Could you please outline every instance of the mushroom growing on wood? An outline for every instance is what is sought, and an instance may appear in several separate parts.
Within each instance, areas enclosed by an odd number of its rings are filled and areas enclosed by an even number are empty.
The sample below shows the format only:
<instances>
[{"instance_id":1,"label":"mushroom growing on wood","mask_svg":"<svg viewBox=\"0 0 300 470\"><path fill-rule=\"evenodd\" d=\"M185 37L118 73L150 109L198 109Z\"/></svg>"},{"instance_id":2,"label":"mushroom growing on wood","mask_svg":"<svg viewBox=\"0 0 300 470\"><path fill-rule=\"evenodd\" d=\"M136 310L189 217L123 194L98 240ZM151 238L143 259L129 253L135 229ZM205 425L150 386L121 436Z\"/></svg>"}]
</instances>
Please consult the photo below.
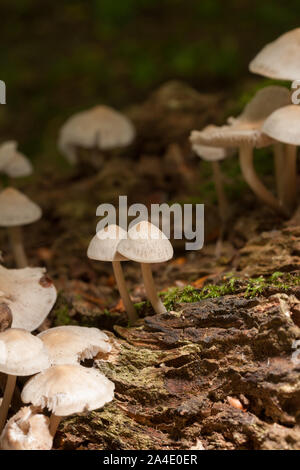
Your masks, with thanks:
<instances>
[{"instance_id":1,"label":"mushroom growing on wood","mask_svg":"<svg viewBox=\"0 0 300 470\"><path fill-rule=\"evenodd\" d=\"M27 376L35 374L51 366L47 351L42 341L27 331L20 329L14 329L12 328L0 333L0 372L7 374L7 381L2 403L0 409L0 433L4 426L11 401L15 387L17 376Z\"/></svg>"},{"instance_id":2,"label":"mushroom growing on wood","mask_svg":"<svg viewBox=\"0 0 300 470\"><path fill-rule=\"evenodd\" d=\"M0 146L0 172L3 173L12 178L24 177L28 176L32 174L33 170L31 163L26 156L21 153L17 150L17 142L13 141L7 141Z\"/></svg>"},{"instance_id":3,"label":"mushroom growing on wood","mask_svg":"<svg viewBox=\"0 0 300 470\"><path fill-rule=\"evenodd\" d=\"M57 298L57 292L55 287L51 280L45 275L46 269L40 268L8 269L0 265L0 302L10 309L12 316L12 328L21 328L30 331L37 329L43 322L51 310Z\"/></svg>"},{"instance_id":4,"label":"mushroom growing on wood","mask_svg":"<svg viewBox=\"0 0 300 470\"><path fill-rule=\"evenodd\" d=\"M160 231L157 227L147 221L142 221L135 225L128 231L127 238L119 242L118 251L120 254L133 261L141 263L141 267L147 296L151 303L156 313L160 314L167 312L163 304L157 294L153 279L150 263L159 263L167 261L173 257L173 248L170 242L167 238L164 233Z\"/></svg>"},{"instance_id":5,"label":"mushroom growing on wood","mask_svg":"<svg viewBox=\"0 0 300 470\"><path fill-rule=\"evenodd\" d=\"M97 355L100 352L107 354L111 351L111 346L109 343L109 338L101 331L96 328L92 328L68 325L49 329L40 333L38 336L46 346L50 359L52 365L67 364L75 364L86 359L91 359Z\"/></svg>"},{"instance_id":6,"label":"mushroom growing on wood","mask_svg":"<svg viewBox=\"0 0 300 470\"><path fill-rule=\"evenodd\" d=\"M7 188L0 193L0 226L7 228L16 262L18 268L25 268L28 264L27 258L25 253L21 230L22 226L32 223L40 219L42 214L41 210L38 205L33 202L19 191L13 188Z\"/></svg>"},{"instance_id":7,"label":"mushroom growing on wood","mask_svg":"<svg viewBox=\"0 0 300 470\"><path fill-rule=\"evenodd\" d=\"M57 365L35 376L28 381L22 391L21 398L24 403L31 403L42 408L48 408L52 413L50 420L50 432L53 437L62 417L94 410L102 407L114 398L114 384L96 369L83 367L79 365L68 364L70 365Z\"/></svg>"},{"instance_id":8,"label":"mushroom growing on wood","mask_svg":"<svg viewBox=\"0 0 300 470\"><path fill-rule=\"evenodd\" d=\"M50 421L48 417L38 412L38 408L30 407L23 407L8 421L0 437L0 450L51 450L53 441L53 438L50 433L49 426Z\"/></svg>"},{"instance_id":9,"label":"mushroom growing on wood","mask_svg":"<svg viewBox=\"0 0 300 470\"><path fill-rule=\"evenodd\" d=\"M107 261L112 262L113 269L117 285L123 302L129 319L132 324L135 323L138 318L135 308L128 293L121 264L122 261L127 261L127 258L119 254L117 250L118 245L121 240L127 237L127 232L117 225L111 224L98 232L92 239L88 248L87 256L91 259L99 261Z\"/></svg>"}]
</instances>

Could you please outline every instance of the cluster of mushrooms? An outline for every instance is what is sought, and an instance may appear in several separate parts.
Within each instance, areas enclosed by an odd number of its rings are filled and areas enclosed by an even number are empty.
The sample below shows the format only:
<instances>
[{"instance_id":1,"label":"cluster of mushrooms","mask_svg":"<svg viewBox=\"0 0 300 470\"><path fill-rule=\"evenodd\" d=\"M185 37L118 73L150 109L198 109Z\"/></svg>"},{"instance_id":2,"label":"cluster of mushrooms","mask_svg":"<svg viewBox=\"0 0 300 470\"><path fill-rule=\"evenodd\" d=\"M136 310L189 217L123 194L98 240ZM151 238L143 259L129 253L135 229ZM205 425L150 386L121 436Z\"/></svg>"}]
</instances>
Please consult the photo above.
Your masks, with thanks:
<instances>
[{"instance_id":1,"label":"cluster of mushrooms","mask_svg":"<svg viewBox=\"0 0 300 470\"><path fill-rule=\"evenodd\" d=\"M229 217L229 207L225 196L219 162L238 151L241 170L244 178L259 200L282 216L290 216L295 207L297 194L297 148L300 144L300 106L292 104L290 91L285 86L266 86L260 90L246 106L243 112L235 118L229 118L227 124L222 126L210 125L200 131L196 130L192 132L190 139L195 153L203 159L212 162L215 182L219 203L220 215L224 223ZM250 71L272 79L289 81L300 80L299 56L300 52L300 27L281 36L275 41L265 46L250 64ZM254 148L273 147L276 184L276 195L264 185L255 170L253 160Z\"/></svg>"}]
</instances>

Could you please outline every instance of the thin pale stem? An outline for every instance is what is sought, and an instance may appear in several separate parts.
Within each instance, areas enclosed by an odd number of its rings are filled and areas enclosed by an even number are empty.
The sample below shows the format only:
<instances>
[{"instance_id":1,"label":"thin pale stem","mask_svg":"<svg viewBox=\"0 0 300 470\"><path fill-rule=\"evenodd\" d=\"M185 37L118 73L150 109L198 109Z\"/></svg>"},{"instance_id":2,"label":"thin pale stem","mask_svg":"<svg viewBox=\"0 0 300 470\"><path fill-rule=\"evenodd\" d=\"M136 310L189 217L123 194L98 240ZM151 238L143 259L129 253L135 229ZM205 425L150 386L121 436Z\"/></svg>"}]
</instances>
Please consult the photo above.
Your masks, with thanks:
<instances>
[{"instance_id":1,"label":"thin pale stem","mask_svg":"<svg viewBox=\"0 0 300 470\"><path fill-rule=\"evenodd\" d=\"M52 414L50 418L49 431L52 437L54 437L56 433L62 418L63 417L57 416L54 414Z\"/></svg>"},{"instance_id":2,"label":"thin pale stem","mask_svg":"<svg viewBox=\"0 0 300 470\"><path fill-rule=\"evenodd\" d=\"M12 375L8 375L7 378L4 394L2 402L0 409L0 433L1 433L5 425L5 424L7 417L8 412L11 402L15 388L16 382L17 377Z\"/></svg>"},{"instance_id":3,"label":"thin pale stem","mask_svg":"<svg viewBox=\"0 0 300 470\"><path fill-rule=\"evenodd\" d=\"M212 164L214 182L216 190L218 200L219 212L221 220L225 223L228 219L230 211L229 209L229 205L225 192L223 183L223 179L221 170L220 165L218 161L213 161Z\"/></svg>"},{"instance_id":4,"label":"thin pale stem","mask_svg":"<svg viewBox=\"0 0 300 470\"><path fill-rule=\"evenodd\" d=\"M10 227L8 228L8 232L10 239L12 248L14 255L15 261L18 268L24 268L28 266L28 261L25 253L22 235L22 230L20 226L16 226L14 227Z\"/></svg>"},{"instance_id":5,"label":"thin pale stem","mask_svg":"<svg viewBox=\"0 0 300 470\"><path fill-rule=\"evenodd\" d=\"M292 212L295 207L297 195L297 147L293 145L286 145L286 167L283 173L284 175L285 206L288 211Z\"/></svg>"},{"instance_id":6,"label":"thin pale stem","mask_svg":"<svg viewBox=\"0 0 300 470\"><path fill-rule=\"evenodd\" d=\"M150 265L145 263L141 263L141 266L144 283L147 296L152 305L154 310L158 314L166 313L166 309L163 304L158 295L156 290L152 274L151 266Z\"/></svg>"},{"instance_id":7,"label":"thin pale stem","mask_svg":"<svg viewBox=\"0 0 300 470\"><path fill-rule=\"evenodd\" d=\"M130 323L133 324L137 321L138 317L137 313L129 295L126 285L123 272L120 261L113 261L112 263L114 274L120 295L127 313Z\"/></svg>"},{"instance_id":8,"label":"thin pale stem","mask_svg":"<svg viewBox=\"0 0 300 470\"><path fill-rule=\"evenodd\" d=\"M279 142L274 145L274 157L275 169L275 173L277 192L280 204L284 206L285 202L285 185L284 176L286 164L285 157L285 153L284 144Z\"/></svg>"}]
</instances>

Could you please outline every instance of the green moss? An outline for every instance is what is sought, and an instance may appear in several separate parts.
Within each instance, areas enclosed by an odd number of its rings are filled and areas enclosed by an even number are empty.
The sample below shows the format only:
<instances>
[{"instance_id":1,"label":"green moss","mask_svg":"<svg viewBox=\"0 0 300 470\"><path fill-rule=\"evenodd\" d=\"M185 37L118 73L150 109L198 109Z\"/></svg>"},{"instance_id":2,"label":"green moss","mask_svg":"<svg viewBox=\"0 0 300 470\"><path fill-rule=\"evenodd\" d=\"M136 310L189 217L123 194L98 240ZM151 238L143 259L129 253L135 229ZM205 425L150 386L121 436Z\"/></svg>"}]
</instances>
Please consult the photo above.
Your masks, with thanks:
<instances>
[{"instance_id":1,"label":"green moss","mask_svg":"<svg viewBox=\"0 0 300 470\"><path fill-rule=\"evenodd\" d=\"M69 314L69 310L67 306L65 305L64 305L60 307L55 311L55 316L54 325L57 326L74 324L74 322L71 318Z\"/></svg>"}]
</instances>

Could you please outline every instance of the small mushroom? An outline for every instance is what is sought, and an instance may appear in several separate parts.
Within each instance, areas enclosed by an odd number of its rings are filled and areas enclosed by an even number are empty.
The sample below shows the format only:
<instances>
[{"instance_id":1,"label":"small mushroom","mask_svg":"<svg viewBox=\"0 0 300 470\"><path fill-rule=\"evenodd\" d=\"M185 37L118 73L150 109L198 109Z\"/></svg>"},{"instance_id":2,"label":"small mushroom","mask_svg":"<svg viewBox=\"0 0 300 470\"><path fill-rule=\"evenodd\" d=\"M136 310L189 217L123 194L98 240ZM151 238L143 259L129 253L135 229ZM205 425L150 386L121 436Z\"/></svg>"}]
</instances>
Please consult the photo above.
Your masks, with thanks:
<instances>
[{"instance_id":1,"label":"small mushroom","mask_svg":"<svg viewBox=\"0 0 300 470\"><path fill-rule=\"evenodd\" d=\"M19 328L31 331L35 330L42 324L54 305L57 297L57 292L55 287L51 280L45 276L46 269L40 268L8 269L0 265L0 302L10 309L13 318L12 323L12 328Z\"/></svg>"},{"instance_id":2,"label":"small mushroom","mask_svg":"<svg viewBox=\"0 0 300 470\"><path fill-rule=\"evenodd\" d=\"M70 326L61 326L44 331L38 335L45 345L49 354L50 360L52 365L69 364L75 364L86 359L91 359L97 355L100 352L107 354L111 351L111 346L109 343L109 338L101 331L96 328L92 328L68 325Z\"/></svg>"},{"instance_id":3,"label":"small mushroom","mask_svg":"<svg viewBox=\"0 0 300 470\"><path fill-rule=\"evenodd\" d=\"M27 376L35 374L51 366L47 351L42 341L27 331L20 329L14 329L12 328L0 333L0 372L7 374L7 380L2 403L0 409L0 433L4 426L11 401L15 387L17 376Z\"/></svg>"},{"instance_id":4,"label":"small mushroom","mask_svg":"<svg viewBox=\"0 0 300 470\"><path fill-rule=\"evenodd\" d=\"M53 441L53 438L50 433L49 426L50 421L48 417L38 412L38 408L30 407L23 407L7 422L0 438L0 449L5 450L51 450Z\"/></svg>"},{"instance_id":5,"label":"small mushroom","mask_svg":"<svg viewBox=\"0 0 300 470\"><path fill-rule=\"evenodd\" d=\"M23 244L21 227L34 222L40 219L42 214L41 210L38 205L37 205L19 191L13 188L7 188L0 193L0 226L7 228L18 269L26 267L28 263Z\"/></svg>"},{"instance_id":6,"label":"small mushroom","mask_svg":"<svg viewBox=\"0 0 300 470\"><path fill-rule=\"evenodd\" d=\"M38 374L28 381L22 391L21 398L24 403L31 403L42 408L48 408L52 413L50 420L50 432L53 437L62 417L94 410L102 407L113 399L114 395L114 384L96 369L83 367L79 365L60 365L54 366L49 369Z\"/></svg>"},{"instance_id":7,"label":"small mushroom","mask_svg":"<svg viewBox=\"0 0 300 470\"><path fill-rule=\"evenodd\" d=\"M88 248L87 256L91 259L99 261L111 261L117 285L129 319L132 324L134 324L138 318L135 308L131 300L127 289L121 264L122 261L127 261L126 257L119 254L117 250L118 245L121 240L127 237L127 232L117 225L111 224L100 231L93 237Z\"/></svg>"},{"instance_id":8,"label":"small mushroom","mask_svg":"<svg viewBox=\"0 0 300 470\"><path fill-rule=\"evenodd\" d=\"M28 176L32 174L33 170L31 163L28 158L17 150L17 142L13 141L7 141L0 146L0 172L1 172L12 178L24 177Z\"/></svg>"},{"instance_id":9,"label":"small mushroom","mask_svg":"<svg viewBox=\"0 0 300 470\"><path fill-rule=\"evenodd\" d=\"M135 225L128 231L127 238L120 241L118 245L118 251L120 254L133 261L141 263L141 267L147 296L151 303L156 313L160 314L167 312L163 304L157 294L153 279L150 263L159 263L167 261L173 257L173 248L170 242L167 238L164 233L159 230L156 226L146 221L142 221Z\"/></svg>"},{"instance_id":10,"label":"small mushroom","mask_svg":"<svg viewBox=\"0 0 300 470\"><path fill-rule=\"evenodd\" d=\"M77 162L76 148L81 147L81 148L92 149L97 148L104 151L126 146L132 143L135 136L135 130L130 120L125 116L119 112L109 107L101 105L74 115L66 121L60 132L58 144L60 150L72 164Z\"/></svg>"}]
</instances>

